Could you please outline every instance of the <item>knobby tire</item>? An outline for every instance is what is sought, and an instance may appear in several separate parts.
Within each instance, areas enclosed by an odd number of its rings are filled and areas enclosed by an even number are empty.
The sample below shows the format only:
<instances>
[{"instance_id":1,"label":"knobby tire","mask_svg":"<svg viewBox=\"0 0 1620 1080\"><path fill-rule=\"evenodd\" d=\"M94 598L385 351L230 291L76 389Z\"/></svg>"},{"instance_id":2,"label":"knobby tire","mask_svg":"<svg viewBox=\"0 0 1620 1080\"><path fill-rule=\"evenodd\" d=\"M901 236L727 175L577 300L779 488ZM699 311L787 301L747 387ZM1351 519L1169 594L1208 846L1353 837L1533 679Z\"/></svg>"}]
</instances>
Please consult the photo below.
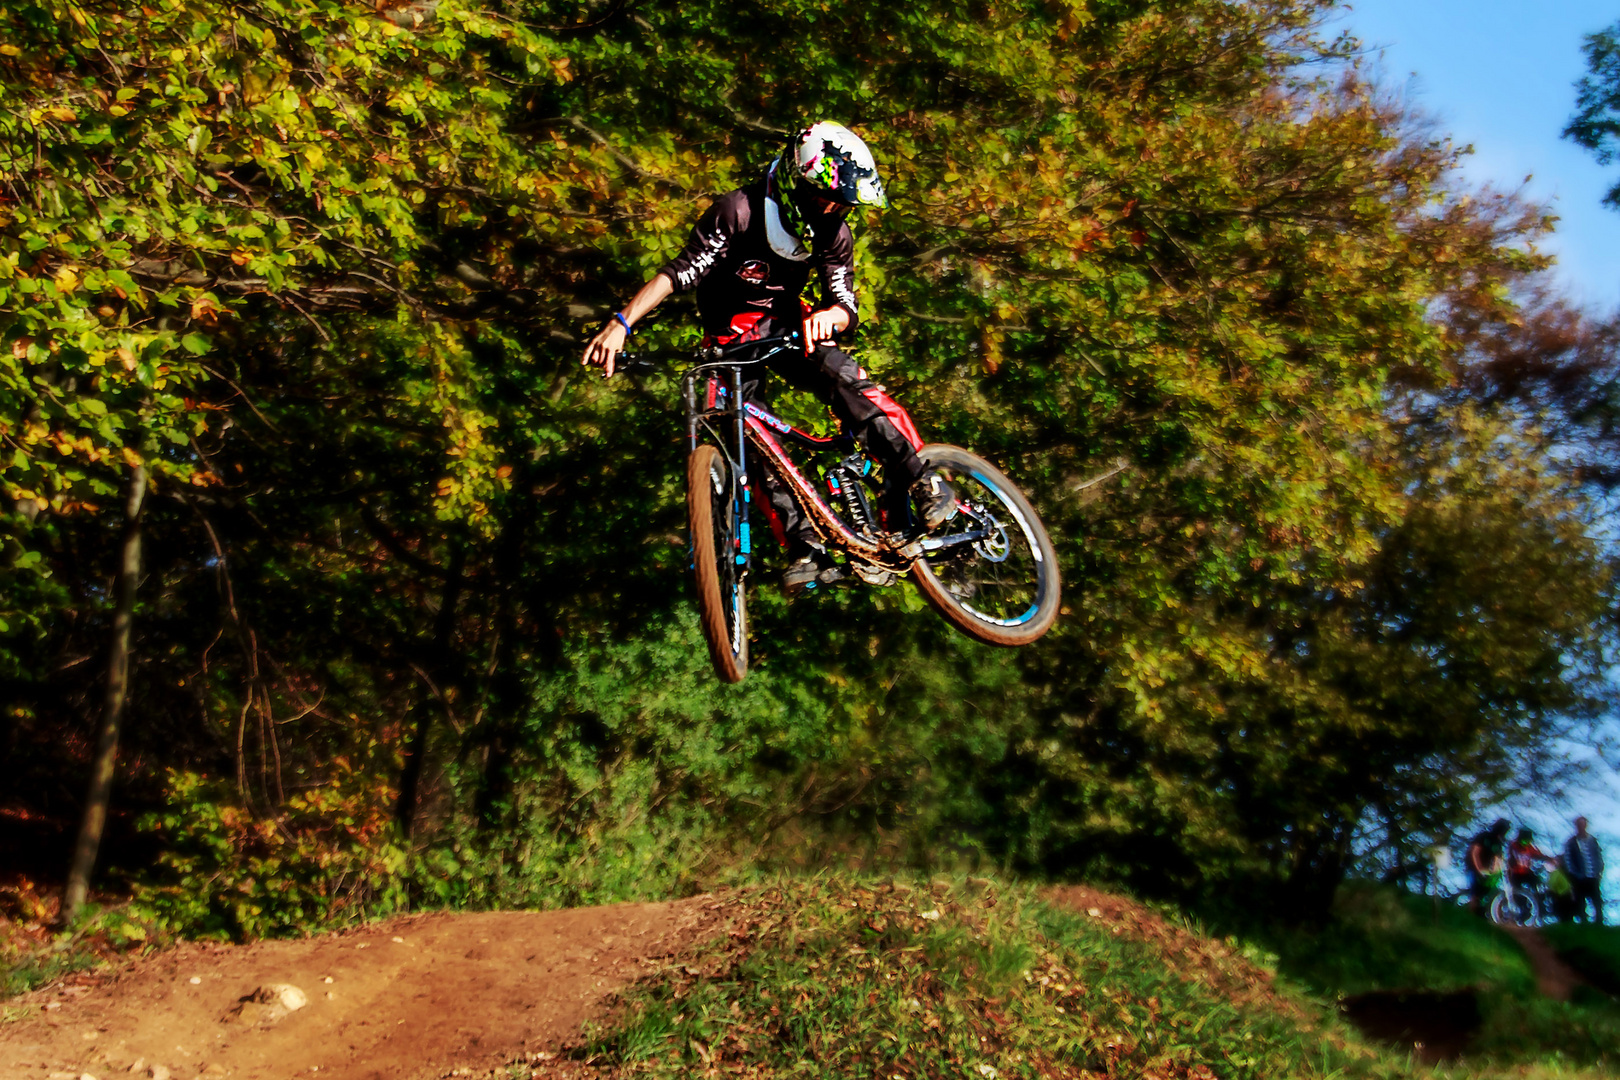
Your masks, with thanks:
<instances>
[{"instance_id":1,"label":"knobby tire","mask_svg":"<svg viewBox=\"0 0 1620 1080\"><path fill-rule=\"evenodd\" d=\"M687 474L687 503L700 621L716 674L723 682L738 683L746 676L749 665L744 584L738 580L732 532L732 510L735 494L731 465L715 446L703 443L689 455Z\"/></svg>"}]
</instances>

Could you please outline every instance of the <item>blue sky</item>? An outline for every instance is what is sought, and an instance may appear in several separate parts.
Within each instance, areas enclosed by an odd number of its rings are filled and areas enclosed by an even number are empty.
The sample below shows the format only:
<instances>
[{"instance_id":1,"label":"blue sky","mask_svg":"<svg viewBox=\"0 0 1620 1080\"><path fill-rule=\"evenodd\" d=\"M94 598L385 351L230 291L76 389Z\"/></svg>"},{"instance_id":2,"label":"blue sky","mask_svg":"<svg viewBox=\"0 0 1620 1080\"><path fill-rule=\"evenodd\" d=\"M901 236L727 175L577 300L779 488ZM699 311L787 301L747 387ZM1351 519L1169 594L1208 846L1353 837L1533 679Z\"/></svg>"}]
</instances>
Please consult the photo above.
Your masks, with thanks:
<instances>
[{"instance_id":1,"label":"blue sky","mask_svg":"<svg viewBox=\"0 0 1620 1080\"><path fill-rule=\"evenodd\" d=\"M1463 167L1472 183L1523 192L1535 201L1547 203L1562 220L1544 247L1559 259L1558 276L1567 294L1599 315L1620 309L1620 211L1602 205L1603 194L1620 179L1620 161L1603 168L1590 153L1560 136L1574 109L1575 81L1586 72L1581 46L1585 35L1620 21L1620 0L1351 0L1335 25L1353 31L1368 51L1366 62L1382 82L1430 117L1458 143L1474 146ZM1543 844L1560 844L1570 831L1568 818L1575 809L1586 813L1608 851L1605 894L1613 901L1620 877L1620 778L1599 760L1593 758L1584 791L1570 791L1561 799L1502 808L1506 815L1535 826ZM1571 746L1572 759L1588 758L1589 750Z\"/></svg>"},{"instance_id":2,"label":"blue sky","mask_svg":"<svg viewBox=\"0 0 1620 1080\"><path fill-rule=\"evenodd\" d=\"M1559 277L1571 297L1604 314L1620 306L1620 211L1601 205L1602 196L1620 177L1620 162L1601 168L1590 153L1559 136L1575 105L1573 83L1586 71L1581 47L1583 36L1620 20L1619 0L1352 0L1337 24L1352 30L1370 51L1369 59L1385 82L1433 118L1460 143L1475 148L1464 167L1469 180L1513 191L1530 175L1525 191L1535 200L1548 203L1562 220L1545 247L1559 258Z\"/></svg>"}]
</instances>

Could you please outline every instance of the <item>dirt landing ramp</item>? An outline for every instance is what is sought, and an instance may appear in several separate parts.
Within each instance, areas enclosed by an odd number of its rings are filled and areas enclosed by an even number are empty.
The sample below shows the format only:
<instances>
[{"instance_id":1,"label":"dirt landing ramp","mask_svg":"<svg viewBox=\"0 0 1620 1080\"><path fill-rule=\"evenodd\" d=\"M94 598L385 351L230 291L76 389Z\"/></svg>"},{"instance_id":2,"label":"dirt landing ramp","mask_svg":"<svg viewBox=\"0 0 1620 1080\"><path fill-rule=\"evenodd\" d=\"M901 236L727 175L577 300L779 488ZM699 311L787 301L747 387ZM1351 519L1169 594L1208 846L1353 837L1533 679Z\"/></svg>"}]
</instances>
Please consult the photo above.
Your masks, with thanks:
<instances>
[{"instance_id":1,"label":"dirt landing ramp","mask_svg":"<svg viewBox=\"0 0 1620 1080\"><path fill-rule=\"evenodd\" d=\"M708 895L668 904L632 904L551 912L408 916L342 934L237 947L188 944L137 962L78 987L48 988L7 1003L29 1008L23 1019L0 1026L0 1078L48 1078L54 1073L100 1078L167 1074L176 1080L233 1076L242 1080L407 1080L443 1076L455 1068L488 1069L525 1053L554 1049L587 1019L603 1012L604 998L718 930L724 920L721 904ZM308 1003L291 1011L245 1007L263 988L287 985L300 989Z\"/></svg>"}]
</instances>

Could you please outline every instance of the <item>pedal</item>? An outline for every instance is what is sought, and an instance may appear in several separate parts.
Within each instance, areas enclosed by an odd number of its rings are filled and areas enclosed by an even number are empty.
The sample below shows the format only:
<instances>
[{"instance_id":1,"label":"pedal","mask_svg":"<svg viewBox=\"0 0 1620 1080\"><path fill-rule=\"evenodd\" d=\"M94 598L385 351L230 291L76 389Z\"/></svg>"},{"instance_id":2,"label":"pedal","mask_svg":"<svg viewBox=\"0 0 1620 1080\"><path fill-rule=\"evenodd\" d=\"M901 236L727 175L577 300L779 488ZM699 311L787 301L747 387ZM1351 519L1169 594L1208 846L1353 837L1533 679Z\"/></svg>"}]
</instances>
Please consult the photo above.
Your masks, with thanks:
<instances>
[{"instance_id":1,"label":"pedal","mask_svg":"<svg viewBox=\"0 0 1620 1080\"><path fill-rule=\"evenodd\" d=\"M816 578L817 584L830 585L846 580L847 576L843 567L834 565L824 569Z\"/></svg>"},{"instance_id":2,"label":"pedal","mask_svg":"<svg viewBox=\"0 0 1620 1080\"><path fill-rule=\"evenodd\" d=\"M857 577L869 586L886 587L894 584L897 580L896 573L882 568L865 564L855 563L850 566Z\"/></svg>"}]
</instances>

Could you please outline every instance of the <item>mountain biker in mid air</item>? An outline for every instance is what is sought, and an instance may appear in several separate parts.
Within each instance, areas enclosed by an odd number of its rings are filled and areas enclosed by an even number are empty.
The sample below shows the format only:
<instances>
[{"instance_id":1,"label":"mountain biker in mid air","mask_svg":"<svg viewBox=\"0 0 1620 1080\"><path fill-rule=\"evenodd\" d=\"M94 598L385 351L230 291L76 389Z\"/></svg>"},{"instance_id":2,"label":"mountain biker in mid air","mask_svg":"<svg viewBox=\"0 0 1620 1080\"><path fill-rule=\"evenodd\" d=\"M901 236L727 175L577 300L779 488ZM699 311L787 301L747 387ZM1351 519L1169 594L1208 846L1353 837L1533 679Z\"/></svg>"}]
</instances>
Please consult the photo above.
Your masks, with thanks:
<instances>
[{"instance_id":1,"label":"mountain biker in mid air","mask_svg":"<svg viewBox=\"0 0 1620 1080\"><path fill-rule=\"evenodd\" d=\"M822 121L799 131L756 181L718 197L698 221L683 251L657 272L589 342L582 360L610 377L633 326L672 293L694 289L708 345L745 342L801 330L804 353L779 352L766 363L790 385L810 393L826 405L885 471L887 524L895 532L906 528L905 494L909 492L924 527L931 530L955 514L955 491L917 457L922 442L907 412L850 357L831 342L835 335L851 333L860 319L854 285L853 238L845 218L855 206L885 207L888 203L870 151L860 138L840 124ZM767 517L792 559L782 581L788 589L813 587L834 565L785 487L768 472L755 472L750 483L768 493ZM821 305L813 308L800 298L813 268L819 277ZM749 397L757 393L758 380L744 388Z\"/></svg>"}]
</instances>

